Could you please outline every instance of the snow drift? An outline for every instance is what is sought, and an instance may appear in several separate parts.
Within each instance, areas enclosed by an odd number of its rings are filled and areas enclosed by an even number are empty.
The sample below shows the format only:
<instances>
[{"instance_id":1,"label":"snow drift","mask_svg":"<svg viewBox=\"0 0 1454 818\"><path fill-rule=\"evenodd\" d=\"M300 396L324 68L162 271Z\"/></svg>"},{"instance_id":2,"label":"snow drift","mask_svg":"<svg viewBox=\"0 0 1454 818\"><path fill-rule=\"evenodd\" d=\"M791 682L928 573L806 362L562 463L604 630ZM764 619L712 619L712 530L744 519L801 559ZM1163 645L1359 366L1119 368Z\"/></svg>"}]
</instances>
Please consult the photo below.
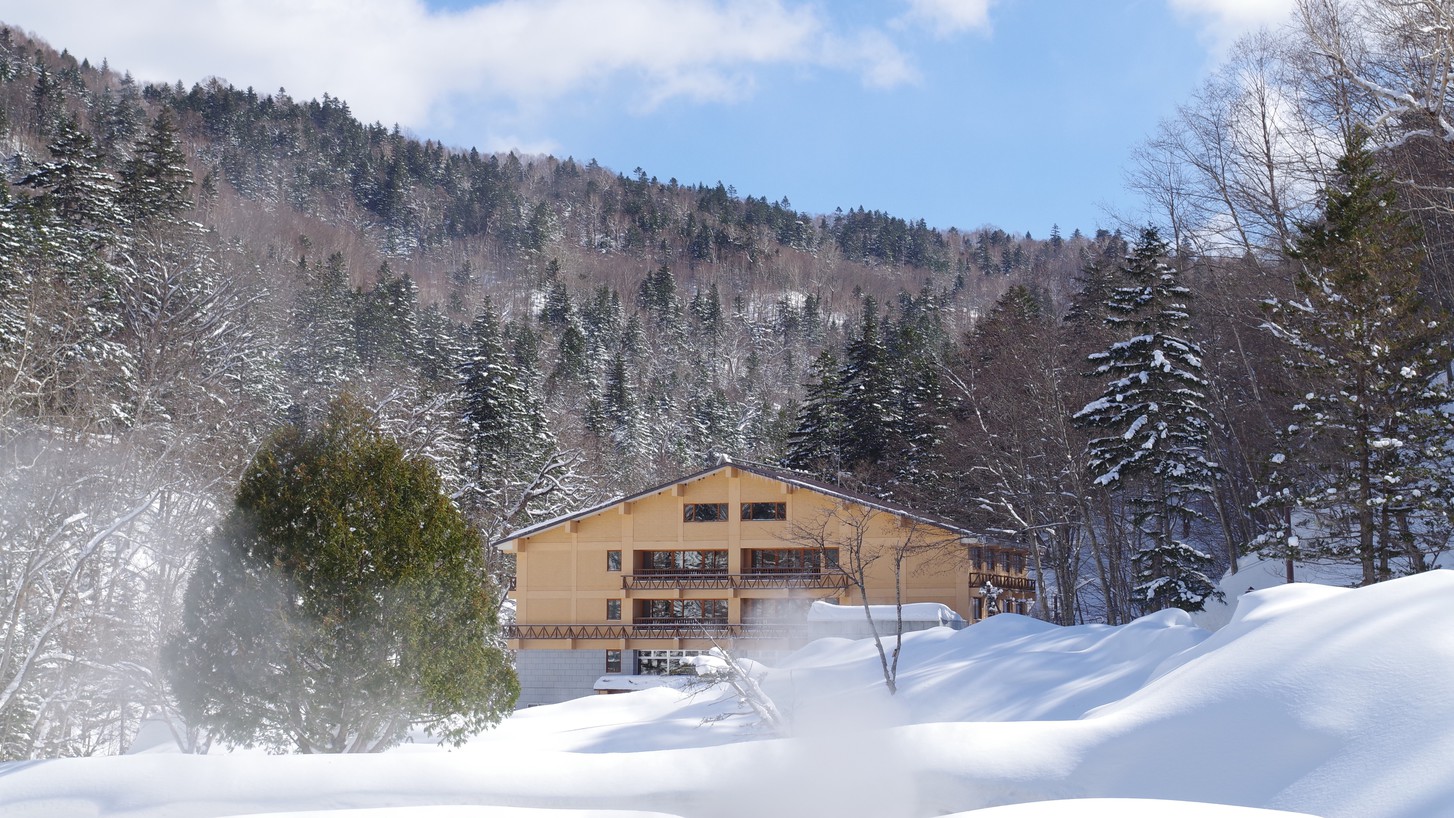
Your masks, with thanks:
<instances>
[{"instance_id":1,"label":"snow drift","mask_svg":"<svg viewBox=\"0 0 1454 818\"><path fill-rule=\"evenodd\" d=\"M1164 612L1123 627L1060 628L1007 614L957 632L943 627L906 636L898 697L885 694L872 647L843 640L817 642L768 673L767 688L794 715L793 738L766 738L755 732L720 689L694 692L662 688L523 711L457 752L419 744L374 757L267 756L246 752L196 757L156 751L120 758L73 759L0 765L0 805L7 816L191 816L400 807L423 816L524 816L524 809L652 812L695 817L821 814L886 818L953 814L999 806L984 815L1017 818L1096 814L1253 816L1257 807L1339 818L1426 818L1454 815L1454 572L1440 571L1355 590L1293 584L1246 594L1225 628L1210 634L1178 612ZM1204 802L1218 807L1075 800L1130 798Z\"/></svg>"}]
</instances>

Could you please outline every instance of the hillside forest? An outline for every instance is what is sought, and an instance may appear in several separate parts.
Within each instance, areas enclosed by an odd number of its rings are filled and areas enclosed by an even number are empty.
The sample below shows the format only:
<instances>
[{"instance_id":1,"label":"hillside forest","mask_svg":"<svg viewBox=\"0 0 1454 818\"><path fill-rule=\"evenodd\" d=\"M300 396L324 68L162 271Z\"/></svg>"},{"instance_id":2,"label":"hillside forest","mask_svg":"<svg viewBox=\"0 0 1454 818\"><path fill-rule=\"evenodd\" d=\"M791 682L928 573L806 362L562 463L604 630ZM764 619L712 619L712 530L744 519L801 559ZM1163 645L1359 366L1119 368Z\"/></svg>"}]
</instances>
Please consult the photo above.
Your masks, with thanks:
<instances>
[{"instance_id":1,"label":"hillside forest","mask_svg":"<svg viewBox=\"0 0 1454 818\"><path fill-rule=\"evenodd\" d=\"M145 718L176 714L160 654L179 621L184 589L247 464L279 426L315 424L344 394L412 458L432 464L455 506L489 543L515 528L706 467L721 455L782 465L949 518L995 539L1025 546L1038 589L1032 615L1058 623L1123 622L1158 608L1218 605L1214 581L1243 555L1347 563L1364 585L1438 567L1453 534L1450 412L1454 134L1454 21L1440 3L1303 1L1284 29L1243 38L1212 77L1139 146L1127 176L1147 211L1107 230L1054 229L1046 236L936 226L858 205L818 215L723 184L684 183L568 157L483 154L356 119L343 99L302 100L220 82L139 84L123 69L78 58L11 27L0 31L0 757L8 759L116 752ZM503 586L512 566L491 551L488 569Z\"/></svg>"}]
</instances>

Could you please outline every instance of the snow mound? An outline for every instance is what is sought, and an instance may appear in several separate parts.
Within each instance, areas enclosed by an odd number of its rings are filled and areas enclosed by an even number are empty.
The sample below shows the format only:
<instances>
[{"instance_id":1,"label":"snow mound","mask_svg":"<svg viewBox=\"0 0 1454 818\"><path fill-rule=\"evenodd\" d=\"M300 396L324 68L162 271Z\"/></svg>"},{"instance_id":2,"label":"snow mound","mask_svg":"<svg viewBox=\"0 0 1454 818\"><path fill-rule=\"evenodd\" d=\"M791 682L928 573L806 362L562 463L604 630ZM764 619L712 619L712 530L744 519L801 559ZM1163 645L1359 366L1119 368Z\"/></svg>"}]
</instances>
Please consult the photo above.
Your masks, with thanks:
<instances>
[{"instance_id":1,"label":"snow mound","mask_svg":"<svg viewBox=\"0 0 1454 818\"><path fill-rule=\"evenodd\" d=\"M1005 614L961 630L938 628L908 634L902 643L898 696L885 693L878 653L870 641L824 640L765 670L764 685L793 720L791 738L769 738L755 732L726 688L654 689L524 710L455 753L422 743L373 756L317 757L232 753L201 757L162 753L0 764L0 803L6 818L93 816L113 818L282 814L386 818L399 814L476 818L540 818L656 814L691 817L831 815L847 818L926 818L937 815L1031 818L1096 815L1260 818L1275 810L1333 818L1448 818L1454 811L1454 571L1438 571L1355 590L1286 584L1244 595L1222 629L1210 634L1179 612L1164 612L1124 626L1057 627Z\"/></svg>"},{"instance_id":2,"label":"snow mound","mask_svg":"<svg viewBox=\"0 0 1454 818\"><path fill-rule=\"evenodd\" d=\"M867 614L878 624L892 626L900 616L905 623L928 623L962 628L964 619L949 606L939 603L907 603L901 606L889 605L869 605ZM862 622L866 620L865 605L840 605L819 600L812 602L806 616L807 622Z\"/></svg>"},{"instance_id":3,"label":"snow mound","mask_svg":"<svg viewBox=\"0 0 1454 818\"><path fill-rule=\"evenodd\" d=\"M1114 816L1118 818L1225 818L1293 818L1297 816L1308 818L1305 814L1252 808L1157 799L1082 799L1035 802L998 807L955 814L946 818L1086 818L1090 816Z\"/></svg>"}]
</instances>

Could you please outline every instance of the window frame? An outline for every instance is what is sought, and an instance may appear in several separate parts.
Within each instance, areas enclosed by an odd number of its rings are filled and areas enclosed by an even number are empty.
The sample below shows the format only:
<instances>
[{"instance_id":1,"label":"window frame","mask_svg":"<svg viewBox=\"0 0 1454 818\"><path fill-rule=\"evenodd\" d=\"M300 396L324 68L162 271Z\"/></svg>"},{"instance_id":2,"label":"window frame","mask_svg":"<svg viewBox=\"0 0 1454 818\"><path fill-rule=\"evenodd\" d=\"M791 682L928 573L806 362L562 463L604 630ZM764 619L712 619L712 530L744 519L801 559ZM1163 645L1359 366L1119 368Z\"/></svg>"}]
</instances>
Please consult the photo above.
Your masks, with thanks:
<instances>
[{"instance_id":1,"label":"window frame","mask_svg":"<svg viewBox=\"0 0 1454 818\"><path fill-rule=\"evenodd\" d=\"M764 522L779 522L787 520L787 502L763 501L761 502L744 502L740 504L739 514L741 521ZM758 512L768 507L773 510L770 516L758 516Z\"/></svg>"},{"instance_id":2,"label":"window frame","mask_svg":"<svg viewBox=\"0 0 1454 818\"><path fill-rule=\"evenodd\" d=\"M622 673L623 661L623 651L619 649L607 649L605 652L605 673L610 674L618 674Z\"/></svg>"},{"instance_id":3,"label":"window frame","mask_svg":"<svg viewBox=\"0 0 1454 818\"><path fill-rule=\"evenodd\" d=\"M695 675L695 664L686 661L708 653L704 650L682 649L641 649L635 651L635 675Z\"/></svg>"},{"instance_id":4,"label":"window frame","mask_svg":"<svg viewBox=\"0 0 1454 818\"><path fill-rule=\"evenodd\" d=\"M682 518L684 523L704 523L725 522L729 521L729 504L725 502L717 503L684 503ZM704 515L703 510L709 508L716 509L709 515Z\"/></svg>"},{"instance_id":5,"label":"window frame","mask_svg":"<svg viewBox=\"0 0 1454 818\"><path fill-rule=\"evenodd\" d=\"M745 549L743 573L758 575L822 575L839 571L839 548L753 548Z\"/></svg>"},{"instance_id":6,"label":"window frame","mask_svg":"<svg viewBox=\"0 0 1454 818\"><path fill-rule=\"evenodd\" d=\"M636 572L643 575L658 576L686 575L691 576L722 576L728 574L728 549L654 549L636 551Z\"/></svg>"},{"instance_id":7,"label":"window frame","mask_svg":"<svg viewBox=\"0 0 1454 818\"><path fill-rule=\"evenodd\" d=\"M607 572L620 572L622 569L622 551L618 549L613 549L606 552L606 568Z\"/></svg>"},{"instance_id":8,"label":"window frame","mask_svg":"<svg viewBox=\"0 0 1454 818\"><path fill-rule=\"evenodd\" d=\"M652 599L636 599L634 623L646 625L671 626L703 624L720 625L729 622L730 609L728 600L724 598Z\"/></svg>"},{"instance_id":9,"label":"window frame","mask_svg":"<svg viewBox=\"0 0 1454 818\"><path fill-rule=\"evenodd\" d=\"M606 621L621 621L622 617L622 600L618 598L606 599Z\"/></svg>"}]
</instances>

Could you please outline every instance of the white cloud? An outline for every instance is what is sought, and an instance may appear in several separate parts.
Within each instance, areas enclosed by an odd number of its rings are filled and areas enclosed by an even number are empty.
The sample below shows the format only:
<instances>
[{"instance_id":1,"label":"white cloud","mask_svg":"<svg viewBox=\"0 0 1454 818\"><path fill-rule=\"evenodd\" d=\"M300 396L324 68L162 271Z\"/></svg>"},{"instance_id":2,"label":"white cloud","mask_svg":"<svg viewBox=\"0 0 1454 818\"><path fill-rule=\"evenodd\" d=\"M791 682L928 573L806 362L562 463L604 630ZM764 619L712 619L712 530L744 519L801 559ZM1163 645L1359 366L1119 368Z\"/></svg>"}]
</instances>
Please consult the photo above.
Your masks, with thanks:
<instances>
[{"instance_id":1,"label":"white cloud","mask_svg":"<svg viewBox=\"0 0 1454 818\"><path fill-rule=\"evenodd\" d=\"M899 22L919 25L931 30L937 38L946 38L970 30L987 30L989 26L989 8L993 0L906 0L910 8Z\"/></svg>"},{"instance_id":2,"label":"white cloud","mask_svg":"<svg viewBox=\"0 0 1454 818\"><path fill-rule=\"evenodd\" d=\"M911 62L893 43L888 37L877 31L869 30L860 33L851 40L830 40L825 46L824 63L841 66L860 65L864 85L874 88L889 88L920 82L921 75Z\"/></svg>"},{"instance_id":3,"label":"white cloud","mask_svg":"<svg viewBox=\"0 0 1454 818\"><path fill-rule=\"evenodd\" d=\"M1170 6L1177 14L1196 20L1202 27L1203 36L1213 43L1220 51L1242 35L1262 27L1275 27L1287 21L1290 17L1295 0L1168 0Z\"/></svg>"},{"instance_id":4,"label":"white cloud","mask_svg":"<svg viewBox=\"0 0 1454 818\"><path fill-rule=\"evenodd\" d=\"M916 75L908 58L884 37L838 37L815 4L793 0L492 0L462 11L435 13L418 0L134 0L123 3L97 3L86 0L10 0L4 12L8 23L32 30L57 48L133 71L140 79L193 82L212 75L268 93L284 85L295 98L317 97L326 92L346 100L359 118L420 127L446 116L445 105L502 103L521 111L615 81L628 81L646 109L676 98L698 101L733 101L751 94L758 71L781 66L819 66L858 73L868 85L880 87L912 82Z\"/></svg>"}]
</instances>

